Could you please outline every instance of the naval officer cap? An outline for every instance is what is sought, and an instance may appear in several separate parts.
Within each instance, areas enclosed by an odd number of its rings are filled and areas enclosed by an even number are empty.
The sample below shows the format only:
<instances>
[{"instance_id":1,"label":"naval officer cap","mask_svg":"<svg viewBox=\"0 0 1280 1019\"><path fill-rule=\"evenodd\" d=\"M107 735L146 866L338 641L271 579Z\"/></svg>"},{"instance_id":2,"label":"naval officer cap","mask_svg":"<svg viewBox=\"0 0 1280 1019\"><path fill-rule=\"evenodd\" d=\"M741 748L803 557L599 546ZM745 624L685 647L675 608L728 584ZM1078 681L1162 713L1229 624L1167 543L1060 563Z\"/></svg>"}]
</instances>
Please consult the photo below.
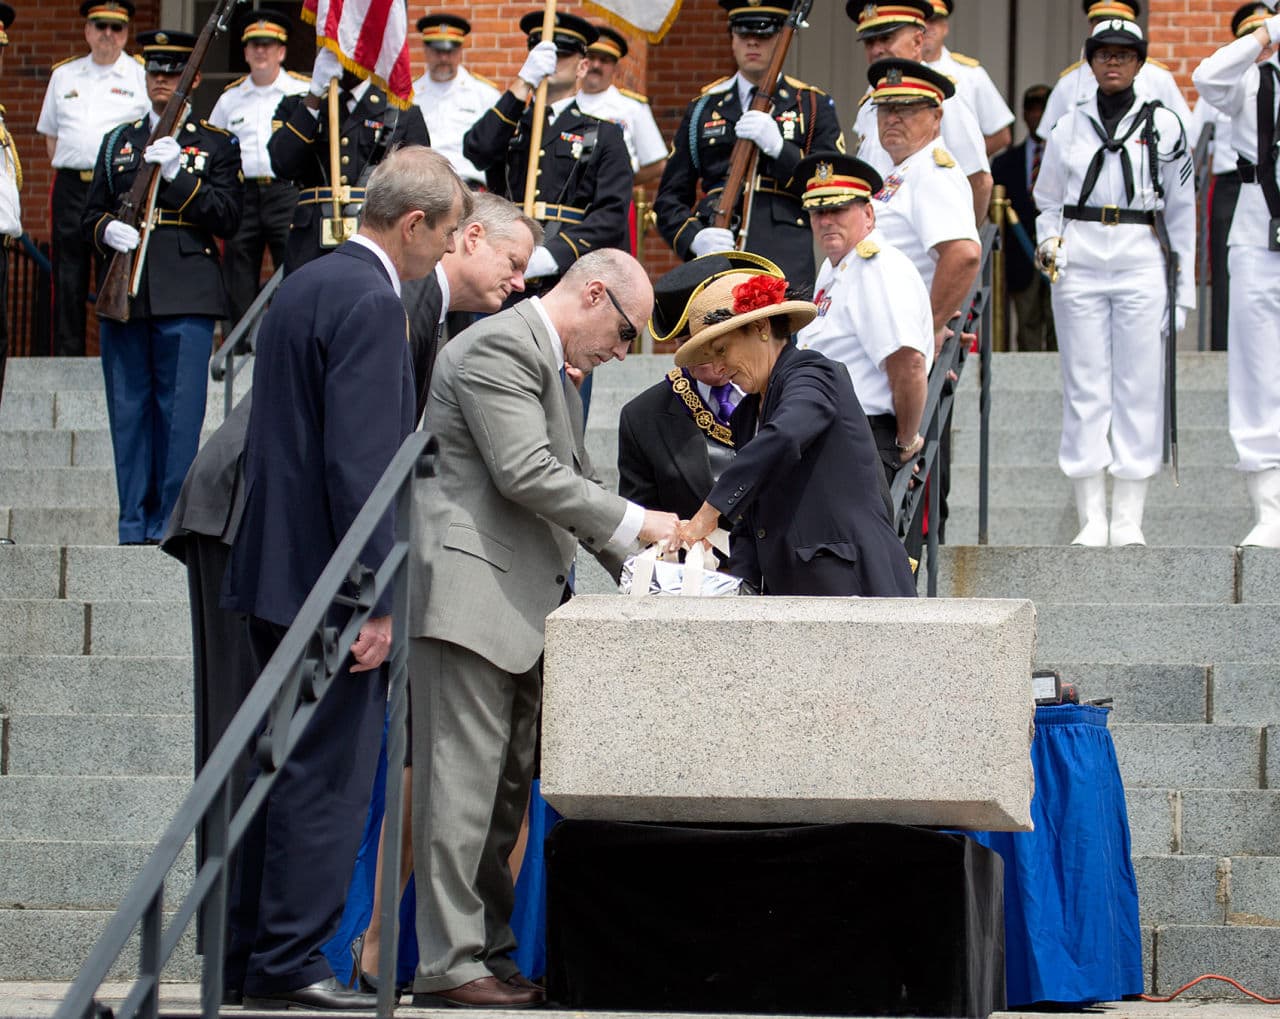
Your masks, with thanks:
<instances>
[{"instance_id":1,"label":"naval officer cap","mask_svg":"<svg viewBox=\"0 0 1280 1019\"><path fill-rule=\"evenodd\" d=\"M553 40L558 53L562 56L576 53L585 57L588 47L597 41L597 30L587 20L575 15L557 11L554 16ZM520 30L527 35L529 50L542 41L543 11L530 11L521 18L519 24Z\"/></svg>"},{"instance_id":2,"label":"naval officer cap","mask_svg":"<svg viewBox=\"0 0 1280 1019\"><path fill-rule=\"evenodd\" d=\"M954 0L930 0L930 20L941 18L949 18L954 11Z\"/></svg>"},{"instance_id":3,"label":"naval officer cap","mask_svg":"<svg viewBox=\"0 0 1280 1019\"><path fill-rule=\"evenodd\" d=\"M1096 24L1085 43L1086 61L1092 61L1096 53L1104 47L1121 47L1133 50L1137 53L1140 63L1146 59L1148 45L1139 26L1136 22L1119 19L1112 19Z\"/></svg>"},{"instance_id":4,"label":"naval officer cap","mask_svg":"<svg viewBox=\"0 0 1280 1019\"><path fill-rule=\"evenodd\" d=\"M1253 32L1271 17L1272 13L1264 4L1256 2L1250 2L1239 7L1233 15L1231 21L1232 34L1234 38L1240 38Z\"/></svg>"},{"instance_id":5,"label":"naval officer cap","mask_svg":"<svg viewBox=\"0 0 1280 1019\"><path fill-rule=\"evenodd\" d=\"M137 40L141 47L145 68L148 73L171 74L179 74L185 69L196 42L196 37L192 34L179 31L155 30L146 32L138 33Z\"/></svg>"},{"instance_id":6,"label":"naval officer cap","mask_svg":"<svg viewBox=\"0 0 1280 1019\"><path fill-rule=\"evenodd\" d=\"M790 13L790 7L768 0L719 0L719 5L728 12L728 25L731 32L742 35L772 36L780 30Z\"/></svg>"},{"instance_id":7,"label":"naval officer cap","mask_svg":"<svg viewBox=\"0 0 1280 1019\"><path fill-rule=\"evenodd\" d=\"M88 20L101 21L111 21L127 24L132 18L135 12L134 4L129 0L85 0L80 7L80 15Z\"/></svg>"},{"instance_id":8,"label":"naval officer cap","mask_svg":"<svg viewBox=\"0 0 1280 1019\"><path fill-rule=\"evenodd\" d=\"M857 39L864 40L889 34L905 26L912 26L922 29L934 10L929 0L894 0L888 3L869 2L865 0L846 0L846 14L856 25Z\"/></svg>"},{"instance_id":9,"label":"naval officer cap","mask_svg":"<svg viewBox=\"0 0 1280 1019\"><path fill-rule=\"evenodd\" d=\"M292 27L292 22L286 15L272 10L252 10L241 20L240 37L242 43L259 42L277 43L283 45L287 44L289 31Z\"/></svg>"},{"instance_id":10,"label":"naval officer cap","mask_svg":"<svg viewBox=\"0 0 1280 1019\"><path fill-rule=\"evenodd\" d=\"M1082 7L1087 17L1092 24L1100 21L1117 19L1135 22L1141 13L1141 5L1140 0L1082 0Z\"/></svg>"},{"instance_id":11,"label":"naval officer cap","mask_svg":"<svg viewBox=\"0 0 1280 1019\"><path fill-rule=\"evenodd\" d=\"M955 85L948 76L922 63L898 58L887 58L875 62L868 68L867 77L872 89L871 101L877 105L929 103L937 107L955 94Z\"/></svg>"},{"instance_id":12,"label":"naval officer cap","mask_svg":"<svg viewBox=\"0 0 1280 1019\"><path fill-rule=\"evenodd\" d=\"M589 55L609 57L616 61L621 59L627 55L629 51L628 43L621 33L606 25L595 25L598 35L597 40L588 47Z\"/></svg>"},{"instance_id":13,"label":"naval officer cap","mask_svg":"<svg viewBox=\"0 0 1280 1019\"><path fill-rule=\"evenodd\" d=\"M456 15L444 13L436 13L420 17L416 23L416 29L420 33L422 42L429 47L440 51L449 52L462 46L465 38L471 31L471 24L464 18Z\"/></svg>"},{"instance_id":14,"label":"naval officer cap","mask_svg":"<svg viewBox=\"0 0 1280 1019\"><path fill-rule=\"evenodd\" d=\"M688 309L693 298L715 280L736 274L769 275L782 279L784 274L773 262L762 256L747 252L730 251L708 254L679 265L662 276L654 283L654 307L648 326L655 342L665 342L688 336Z\"/></svg>"},{"instance_id":15,"label":"naval officer cap","mask_svg":"<svg viewBox=\"0 0 1280 1019\"><path fill-rule=\"evenodd\" d=\"M16 17L15 9L7 3L0 2L0 47L7 46L9 43L7 32L8 28L12 25Z\"/></svg>"},{"instance_id":16,"label":"naval officer cap","mask_svg":"<svg viewBox=\"0 0 1280 1019\"><path fill-rule=\"evenodd\" d=\"M884 186L880 174L866 162L855 157L834 151L813 153L801 160L796 166L788 188L801 202L802 206L809 211L840 208L857 201L867 201Z\"/></svg>"}]
</instances>

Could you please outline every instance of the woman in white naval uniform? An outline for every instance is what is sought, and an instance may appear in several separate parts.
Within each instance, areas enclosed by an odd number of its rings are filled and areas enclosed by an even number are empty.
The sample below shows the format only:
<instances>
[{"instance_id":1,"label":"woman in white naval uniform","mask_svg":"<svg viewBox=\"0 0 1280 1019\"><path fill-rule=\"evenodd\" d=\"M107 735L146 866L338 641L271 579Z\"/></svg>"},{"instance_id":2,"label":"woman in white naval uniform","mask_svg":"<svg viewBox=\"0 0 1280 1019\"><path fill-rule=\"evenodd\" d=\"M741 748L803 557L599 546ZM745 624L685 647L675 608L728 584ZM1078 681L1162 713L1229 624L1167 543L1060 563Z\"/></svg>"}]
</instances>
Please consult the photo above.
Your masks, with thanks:
<instances>
[{"instance_id":1,"label":"woman in white naval uniform","mask_svg":"<svg viewBox=\"0 0 1280 1019\"><path fill-rule=\"evenodd\" d=\"M1163 446L1164 348L1169 316L1164 257L1153 226L1161 209L1180 268L1174 300L1179 328L1195 302L1193 257L1195 226L1193 169L1181 120L1163 106L1136 98L1132 82L1146 55L1146 43L1137 24L1119 19L1098 23L1086 43L1086 56L1099 83L1096 94L1059 121L1048 139L1036 187L1038 255L1043 266L1056 266L1060 276L1050 295L1058 332L1063 383L1063 423L1059 466L1073 482L1082 529L1072 543L1092 546L1146 544L1141 525L1149 479L1160 471ZM1108 528L1105 474L1109 470L1114 479L1112 517Z\"/></svg>"},{"instance_id":2,"label":"woman in white naval uniform","mask_svg":"<svg viewBox=\"0 0 1280 1019\"><path fill-rule=\"evenodd\" d=\"M1275 353L1280 334L1280 176L1276 163L1277 99L1280 94L1280 70L1275 49L1280 39L1280 19L1259 4L1253 29L1204 60L1193 72L1193 80L1204 99L1232 118L1232 144L1240 155L1242 184L1228 239L1231 302L1228 323L1228 388L1230 433L1237 452L1239 469L1248 472L1248 486L1258 521L1240 544L1280 547L1280 360Z\"/></svg>"}]
</instances>

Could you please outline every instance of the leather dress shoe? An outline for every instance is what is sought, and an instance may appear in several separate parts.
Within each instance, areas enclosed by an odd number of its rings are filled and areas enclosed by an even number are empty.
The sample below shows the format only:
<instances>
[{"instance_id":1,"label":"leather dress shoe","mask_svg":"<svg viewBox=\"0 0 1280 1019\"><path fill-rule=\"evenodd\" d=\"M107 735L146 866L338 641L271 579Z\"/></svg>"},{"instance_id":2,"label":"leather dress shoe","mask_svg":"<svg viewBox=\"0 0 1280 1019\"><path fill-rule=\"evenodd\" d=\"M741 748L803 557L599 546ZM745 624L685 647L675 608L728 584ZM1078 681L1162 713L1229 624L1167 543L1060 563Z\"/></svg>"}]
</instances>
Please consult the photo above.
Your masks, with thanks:
<instances>
[{"instance_id":1,"label":"leather dress shoe","mask_svg":"<svg viewBox=\"0 0 1280 1019\"><path fill-rule=\"evenodd\" d=\"M246 1009L281 1010L292 1008L319 1010L375 1010L377 1002L376 996L347 988L332 977L296 989L268 994L244 995L243 1005Z\"/></svg>"},{"instance_id":2,"label":"leather dress shoe","mask_svg":"<svg viewBox=\"0 0 1280 1019\"><path fill-rule=\"evenodd\" d=\"M516 972L505 981L508 985L519 988L536 991L541 994L545 994L544 988L540 985L528 979L521 972Z\"/></svg>"},{"instance_id":3,"label":"leather dress shoe","mask_svg":"<svg viewBox=\"0 0 1280 1019\"><path fill-rule=\"evenodd\" d=\"M359 991L376 995L378 991L377 975L363 969L361 962L365 934L361 933L351 944L350 949L352 960L352 974L347 986ZM409 990L412 984L412 980L396 984L395 993L396 1001Z\"/></svg>"},{"instance_id":4,"label":"leather dress shoe","mask_svg":"<svg viewBox=\"0 0 1280 1019\"><path fill-rule=\"evenodd\" d=\"M495 976L487 976L451 989L426 993L420 992L413 995L412 1003L416 1007L436 1008L443 1007L513 1009L541 1006L546 996L540 987L527 988L501 981Z\"/></svg>"}]
</instances>

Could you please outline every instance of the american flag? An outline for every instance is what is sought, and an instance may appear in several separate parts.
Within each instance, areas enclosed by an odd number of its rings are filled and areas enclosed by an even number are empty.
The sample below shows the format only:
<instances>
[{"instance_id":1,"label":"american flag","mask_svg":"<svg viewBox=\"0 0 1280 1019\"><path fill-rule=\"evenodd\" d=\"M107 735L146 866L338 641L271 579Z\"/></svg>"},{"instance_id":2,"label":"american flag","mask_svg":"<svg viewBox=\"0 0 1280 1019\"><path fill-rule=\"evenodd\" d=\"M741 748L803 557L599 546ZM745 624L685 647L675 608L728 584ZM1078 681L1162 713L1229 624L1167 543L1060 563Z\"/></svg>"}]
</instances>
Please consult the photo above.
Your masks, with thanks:
<instances>
[{"instance_id":1,"label":"american flag","mask_svg":"<svg viewBox=\"0 0 1280 1019\"><path fill-rule=\"evenodd\" d=\"M336 54L344 66L362 78L368 78L387 92L389 100L404 109L411 105L413 90L407 39L407 12L404 0L305 0L302 13L303 20L316 25L317 46L324 46Z\"/></svg>"},{"instance_id":2,"label":"american flag","mask_svg":"<svg viewBox=\"0 0 1280 1019\"><path fill-rule=\"evenodd\" d=\"M631 28L643 32L651 43L659 43L673 25L681 5L681 0L588 0L587 6L600 12L610 21L622 28Z\"/></svg>"}]
</instances>

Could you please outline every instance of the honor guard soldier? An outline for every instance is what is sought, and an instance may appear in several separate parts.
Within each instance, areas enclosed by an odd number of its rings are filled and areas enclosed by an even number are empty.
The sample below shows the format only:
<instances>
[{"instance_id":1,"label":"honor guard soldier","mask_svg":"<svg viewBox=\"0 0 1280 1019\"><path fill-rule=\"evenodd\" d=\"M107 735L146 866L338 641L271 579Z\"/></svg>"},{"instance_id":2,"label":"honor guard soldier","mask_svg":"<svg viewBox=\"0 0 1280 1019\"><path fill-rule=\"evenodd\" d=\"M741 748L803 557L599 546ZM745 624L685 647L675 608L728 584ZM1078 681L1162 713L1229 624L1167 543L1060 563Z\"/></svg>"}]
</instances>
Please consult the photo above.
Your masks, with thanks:
<instances>
[{"instance_id":1,"label":"honor guard soldier","mask_svg":"<svg viewBox=\"0 0 1280 1019\"><path fill-rule=\"evenodd\" d=\"M53 296L53 353L58 356L82 356L85 352L86 304L89 290L91 249L80 231L95 161L105 133L120 124L136 120L149 110L144 68L124 50L134 6L131 0L84 0L79 13L86 18L84 35L91 52L86 56L68 59L54 66L37 125L38 132L46 137L46 147L55 171L52 198L51 248Z\"/></svg>"},{"instance_id":2,"label":"honor guard soldier","mask_svg":"<svg viewBox=\"0 0 1280 1019\"><path fill-rule=\"evenodd\" d=\"M1137 23L1119 18L1098 22L1085 44L1085 54L1098 85L1087 101L1067 114L1050 132L1034 192L1039 261L1052 277L1061 274L1051 293L1063 381L1063 424L1058 465L1073 483L1081 527L1073 545L1146 545L1141 525L1148 484L1161 468L1165 414L1165 343L1177 342L1169 333L1170 301L1176 305L1177 329L1195 303L1195 200L1192 164L1180 118L1160 104L1138 96L1134 82L1148 49ZM1176 286L1169 288L1167 245L1179 262ZM1114 480L1110 526L1106 514L1106 475Z\"/></svg>"},{"instance_id":3,"label":"honor guard soldier","mask_svg":"<svg viewBox=\"0 0 1280 1019\"><path fill-rule=\"evenodd\" d=\"M1046 140L1058 120L1093 97L1097 82L1086 58L1063 69L1051 94L1039 128L1039 136ZM1147 59L1139 69L1134 85L1136 95L1143 99L1157 99L1176 114L1184 125L1191 123L1190 110L1171 71L1158 61ZM1141 0L1081 0L1091 29L1103 21L1119 19L1136 23L1141 11Z\"/></svg>"},{"instance_id":4,"label":"honor guard soldier","mask_svg":"<svg viewBox=\"0 0 1280 1019\"><path fill-rule=\"evenodd\" d=\"M629 48L627 41L621 34L608 26L596 25L597 40L588 47L586 72L577 99L578 107L589 115L613 122L622 127L630 157L637 187L658 181L663 171L667 154L667 145L656 122L647 97L639 93L617 87L613 83L619 61L627 55Z\"/></svg>"},{"instance_id":5,"label":"honor guard soldier","mask_svg":"<svg viewBox=\"0 0 1280 1019\"><path fill-rule=\"evenodd\" d=\"M464 153L478 167L484 169L489 189L520 203L525 193L533 105L526 106L543 79L547 80L548 123L544 127L537 167L534 215L546 228L545 242L534 249L524 276L542 280L541 289L564 273L578 257L601 248L628 248L629 241L627 216L633 181L630 161L621 127L585 114L576 103L577 73L589 47L596 39L596 31L584 18L557 12L553 40L542 41L542 12L531 12L520 19L520 29L528 36L529 56L508 89L464 137Z\"/></svg>"},{"instance_id":6,"label":"honor guard soldier","mask_svg":"<svg viewBox=\"0 0 1280 1019\"><path fill-rule=\"evenodd\" d=\"M238 232L225 244L223 270L231 310L230 321L236 323L257 295L264 249L269 249L275 266L283 265L290 224L298 194L291 181L276 179L267 149L277 108L285 96L305 94L310 80L283 67L291 22L285 15L266 10L254 10L241 22L240 36L250 73L227 85L209 117L210 124L233 133L239 139L245 183L245 205Z\"/></svg>"},{"instance_id":7,"label":"honor guard soldier","mask_svg":"<svg viewBox=\"0 0 1280 1019\"><path fill-rule=\"evenodd\" d=\"M772 113L747 109L758 86L762 83L790 7L751 0L718 0L728 12L728 27L737 73L706 86L699 97L690 103L679 126L654 204L658 228L679 256L686 259L735 247L734 231L710 226L719 193L727 178L735 139L743 138L760 148L750 221L739 226L747 230L745 250L763 255L779 266L792 286L808 289L814 281L813 245L805 212L785 187L800 159L809 152L845 148L833 100L824 91L784 75L772 100Z\"/></svg>"},{"instance_id":8,"label":"honor guard soldier","mask_svg":"<svg viewBox=\"0 0 1280 1019\"><path fill-rule=\"evenodd\" d=\"M22 183L22 167L14 141L4 122L5 108L0 105L0 233L3 237L4 248L8 249L22 233L19 193ZM8 261L7 255L0 255L0 398L2 398L9 338L7 308L7 283ZM15 20L14 7L0 1L0 68L3 67L4 48L8 46L8 30Z\"/></svg>"},{"instance_id":9,"label":"honor guard soldier","mask_svg":"<svg viewBox=\"0 0 1280 1019\"><path fill-rule=\"evenodd\" d=\"M414 82L414 101L421 110L432 140L432 147L446 156L458 174L473 188L484 185L484 174L464 156L462 149L463 137L485 111L495 105L502 91L492 82L468 70L462 63L464 40L471 30L470 23L464 18L450 14L428 14L415 23L423 42L427 72Z\"/></svg>"},{"instance_id":10,"label":"honor guard soldier","mask_svg":"<svg viewBox=\"0 0 1280 1019\"><path fill-rule=\"evenodd\" d=\"M930 0L931 10L925 26L924 41L924 63L950 77L956 85L956 98L967 106L976 118L985 140L987 154L992 155L1011 144L1014 115L990 76L976 59L948 50L945 43L950 27L950 18L954 10L954 0Z\"/></svg>"},{"instance_id":11,"label":"honor guard soldier","mask_svg":"<svg viewBox=\"0 0 1280 1019\"><path fill-rule=\"evenodd\" d=\"M284 265L286 274L333 249L355 232L355 224L364 195L363 182L390 150L399 145L430 145L430 137L420 109L414 105L398 110L381 88L343 68L335 53L323 46L317 53L307 93L283 98L272 121L275 128L267 147L275 177L293 182L299 189L288 240ZM340 224L334 224L329 140L332 135L327 102L322 101L332 78L339 78L338 124L339 146L339 186L346 189Z\"/></svg>"},{"instance_id":12,"label":"honor guard soldier","mask_svg":"<svg viewBox=\"0 0 1280 1019\"><path fill-rule=\"evenodd\" d=\"M1280 173L1277 156L1280 127L1280 65L1276 50L1280 39L1280 16L1257 3L1234 26L1239 37L1204 60L1193 72L1194 84L1204 98L1232 119L1232 144L1240 156L1241 188L1228 239L1231 296L1228 330L1228 381L1229 427L1238 458L1237 467L1246 473L1257 522L1240 544L1280 548L1280 383L1275 352L1280 338Z\"/></svg>"},{"instance_id":13,"label":"honor guard soldier","mask_svg":"<svg viewBox=\"0 0 1280 1019\"><path fill-rule=\"evenodd\" d=\"M152 106L148 116L110 131L103 139L95 168L84 220L84 234L95 244L105 266L114 254L144 260L127 322L100 321L101 356L119 499L119 541L123 544L158 543L198 445L206 404L207 369L215 321L228 313L215 239L234 235L244 202L239 148L236 137L203 121L187 120L174 133L148 144L148 138L173 95L196 41L193 35L171 30L139 34L146 63L146 87ZM155 211L146 245L140 247L139 230L113 216L121 200L150 164L158 167Z\"/></svg>"},{"instance_id":14,"label":"honor guard soldier","mask_svg":"<svg viewBox=\"0 0 1280 1019\"><path fill-rule=\"evenodd\" d=\"M868 66L888 57L923 63L926 20L932 9L928 0L896 0L891 4L866 3L861 0L846 0L846 15L857 24L857 39L863 43ZM952 93L942 104L941 135L943 145L952 156L968 181L972 193L971 204L976 223L986 218L992 187L992 181L985 140L976 118L964 103ZM858 144L857 155L884 176L891 172L894 163L880 144L875 103L871 102L873 89L869 88L860 102L853 129Z\"/></svg>"}]
</instances>

